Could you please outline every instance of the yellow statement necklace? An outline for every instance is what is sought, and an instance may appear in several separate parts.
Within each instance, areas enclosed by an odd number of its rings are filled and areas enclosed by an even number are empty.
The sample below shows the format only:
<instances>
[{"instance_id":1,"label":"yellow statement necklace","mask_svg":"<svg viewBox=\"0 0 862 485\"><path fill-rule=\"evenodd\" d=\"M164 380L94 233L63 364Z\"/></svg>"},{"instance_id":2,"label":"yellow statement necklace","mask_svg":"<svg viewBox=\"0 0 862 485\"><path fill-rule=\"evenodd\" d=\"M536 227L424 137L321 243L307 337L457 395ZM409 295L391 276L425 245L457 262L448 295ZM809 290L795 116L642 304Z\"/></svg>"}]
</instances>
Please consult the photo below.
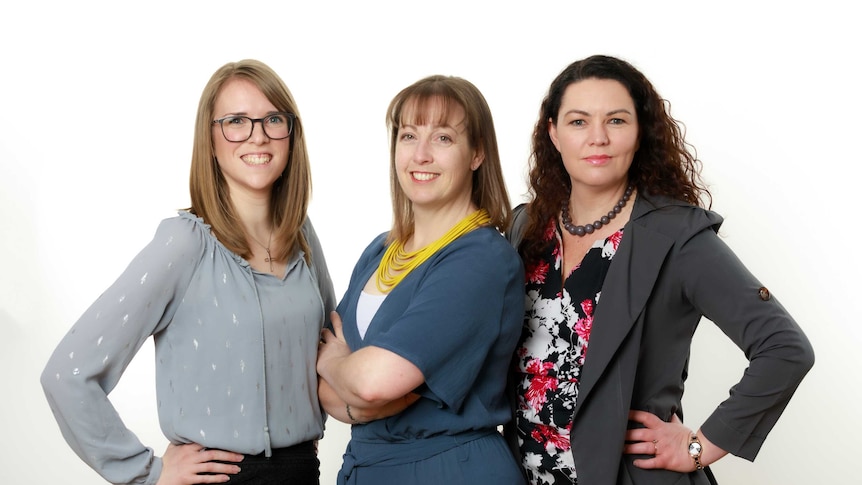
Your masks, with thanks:
<instances>
[{"instance_id":1,"label":"yellow statement necklace","mask_svg":"<svg viewBox=\"0 0 862 485\"><path fill-rule=\"evenodd\" d=\"M485 209L481 209L462 219L446 233L431 244L412 252L408 252L404 250L403 242L399 240L392 242L385 252L379 264L376 275L376 283L378 290L384 293L388 293L414 269L420 265L440 249L444 247L459 237L477 228L489 223L491 219Z\"/></svg>"}]
</instances>

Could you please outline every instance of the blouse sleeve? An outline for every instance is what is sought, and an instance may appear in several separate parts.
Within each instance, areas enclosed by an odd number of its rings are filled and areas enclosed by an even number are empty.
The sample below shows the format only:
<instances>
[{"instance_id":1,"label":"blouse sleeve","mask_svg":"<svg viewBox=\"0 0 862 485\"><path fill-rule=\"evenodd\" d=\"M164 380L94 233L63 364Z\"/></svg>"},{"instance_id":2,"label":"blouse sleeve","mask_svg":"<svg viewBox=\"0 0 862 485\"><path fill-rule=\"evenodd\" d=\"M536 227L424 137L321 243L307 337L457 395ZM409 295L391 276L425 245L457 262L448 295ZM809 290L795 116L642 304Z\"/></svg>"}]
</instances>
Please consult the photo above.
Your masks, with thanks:
<instances>
[{"instance_id":1,"label":"blouse sleeve","mask_svg":"<svg viewBox=\"0 0 862 485\"><path fill-rule=\"evenodd\" d=\"M519 257L500 235L495 233L493 242L486 239L474 240L468 245L454 244L432 262L418 286L411 291L411 300L403 314L384 334L376 336L371 344L394 352L410 361L422 371L429 389L437 399L452 409L458 410L484 368L486 362L500 352L511 355L517 342L523 311L523 273Z\"/></svg>"},{"instance_id":2,"label":"blouse sleeve","mask_svg":"<svg viewBox=\"0 0 862 485\"><path fill-rule=\"evenodd\" d=\"M701 427L702 432L719 447L733 454L750 460L754 458L803 378L813 365L814 355L811 344L796 322L779 302L746 268L727 245L712 230L705 230L695 236L681 248L680 255L684 278L684 294L706 318L712 321L743 351L750 363L739 382L731 389L729 398L720 404Z\"/></svg>"},{"instance_id":3,"label":"blouse sleeve","mask_svg":"<svg viewBox=\"0 0 862 485\"><path fill-rule=\"evenodd\" d=\"M122 274L85 312L56 347L41 375L41 383L49 404L65 439L78 456L110 483L155 484L161 471L161 460L155 457L152 449L144 446L132 431L126 427L108 397L132 359L148 337L168 325L202 255L202 234L191 221L173 217L160 223L153 239L131 262Z\"/></svg>"}]
</instances>

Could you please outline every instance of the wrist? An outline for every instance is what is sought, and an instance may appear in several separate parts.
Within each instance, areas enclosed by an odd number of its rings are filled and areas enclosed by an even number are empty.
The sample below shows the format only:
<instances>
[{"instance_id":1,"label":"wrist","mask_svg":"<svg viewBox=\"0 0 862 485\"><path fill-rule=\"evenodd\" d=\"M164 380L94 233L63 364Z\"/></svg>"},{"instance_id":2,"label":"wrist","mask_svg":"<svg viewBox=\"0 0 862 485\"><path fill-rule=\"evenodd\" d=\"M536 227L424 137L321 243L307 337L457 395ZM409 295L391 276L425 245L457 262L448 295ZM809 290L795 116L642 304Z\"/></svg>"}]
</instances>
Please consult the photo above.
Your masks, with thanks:
<instances>
[{"instance_id":1,"label":"wrist","mask_svg":"<svg viewBox=\"0 0 862 485\"><path fill-rule=\"evenodd\" d=\"M353 425L354 424L365 424L364 422L360 421L354 417L351 410L351 406L348 404L346 404L346 412L347 416Z\"/></svg>"},{"instance_id":2,"label":"wrist","mask_svg":"<svg viewBox=\"0 0 862 485\"><path fill-rule=\"evenodd\" d=\"M702 470L704 467L701 460L703 452L703 445L698 437L697 433L691 433L688 446L688 453L692 460L696 470Z\"/></svg>"}]
</instances>

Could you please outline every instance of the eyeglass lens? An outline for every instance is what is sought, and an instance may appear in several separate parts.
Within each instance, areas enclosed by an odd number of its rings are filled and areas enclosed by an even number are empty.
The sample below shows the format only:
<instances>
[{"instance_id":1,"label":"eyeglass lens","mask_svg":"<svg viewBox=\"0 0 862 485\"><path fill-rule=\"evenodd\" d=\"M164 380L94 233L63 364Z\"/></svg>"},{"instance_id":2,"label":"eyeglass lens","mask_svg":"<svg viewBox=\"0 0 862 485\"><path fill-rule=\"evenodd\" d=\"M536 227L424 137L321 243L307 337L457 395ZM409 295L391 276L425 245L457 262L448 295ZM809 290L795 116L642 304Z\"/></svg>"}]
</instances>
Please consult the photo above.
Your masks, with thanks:
<instances>
[{"instance_id":1,"label":"eyeglass lens","mask_svg":"<svg viewBox=\"0 0 862 485\"><path fill-rule=\"evenodd\" d=\"M286 114L270 114L264 118L254 119L244 116L230 116L219 120L223 134L228 141L237 142L248 140L252 135L255 122L260 122L267 137L276 140L287 138L292 130L292 117Z\"/></svg>"}]
</instances>

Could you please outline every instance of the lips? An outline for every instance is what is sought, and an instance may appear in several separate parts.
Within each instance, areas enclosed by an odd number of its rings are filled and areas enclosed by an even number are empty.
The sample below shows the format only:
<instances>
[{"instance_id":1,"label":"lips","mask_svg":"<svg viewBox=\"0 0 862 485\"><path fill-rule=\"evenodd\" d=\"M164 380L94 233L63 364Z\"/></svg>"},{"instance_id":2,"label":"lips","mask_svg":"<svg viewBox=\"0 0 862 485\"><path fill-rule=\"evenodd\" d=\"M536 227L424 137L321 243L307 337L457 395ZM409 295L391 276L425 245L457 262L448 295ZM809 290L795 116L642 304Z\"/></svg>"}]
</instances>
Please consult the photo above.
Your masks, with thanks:
<instances>
[{"instance_id":1,"label":"lips","mask_svg":"<svg viewBox=\"0 0 862 485\"><path fill-rule=\"evenodd\" d=\"M241 158L246 164L253 165L262 165L266 164L270 162L272 158L270 154L248 154L241 157Z\"/></svg>"},{"instance_id":2,"label":"lips","mask_svg":"<svg viewBox=\"0 0 862 485\"><path fill-rule=\"evenodd\" d=\"M438 177L439 177L439 174L432 173L426 172L410 172L413 178L418 181L429 181Z\"/></svg>"},{"instance_id":3,"label":"lips","mask_svg":"<svg viewBox=\"0 0 862 485\"><path fill-rule=\"evenodd\" d=\"M606 155L592 155L590 156L584 157L584 160L589 163L596 164L600 164L605 163L613 157Z\"/></svg>"}]
</instances>

